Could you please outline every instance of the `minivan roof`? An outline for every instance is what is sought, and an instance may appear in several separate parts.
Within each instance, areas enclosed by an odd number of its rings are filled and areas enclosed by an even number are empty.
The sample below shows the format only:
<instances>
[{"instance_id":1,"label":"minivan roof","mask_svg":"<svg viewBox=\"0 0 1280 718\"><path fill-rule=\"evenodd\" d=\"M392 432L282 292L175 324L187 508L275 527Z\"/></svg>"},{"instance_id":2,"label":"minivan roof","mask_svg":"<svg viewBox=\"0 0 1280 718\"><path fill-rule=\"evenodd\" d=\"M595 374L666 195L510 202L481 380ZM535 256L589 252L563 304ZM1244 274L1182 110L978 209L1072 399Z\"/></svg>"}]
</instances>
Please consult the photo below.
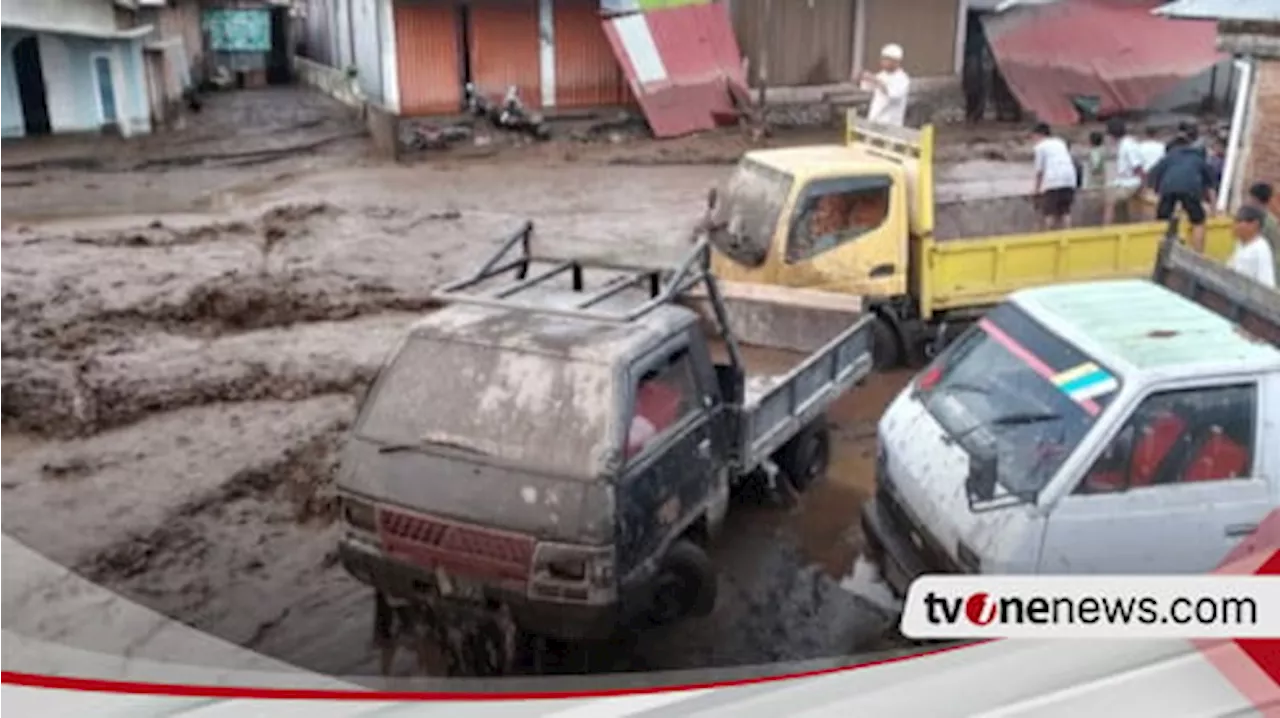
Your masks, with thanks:
<instances>
[{"instance_id":1,"label":"minivan roof","mask_svg":"<svg viewBox=\"0 0 1280 718\"><path fill-rule=\"evenodd\" d=\"M1243 332L1233 323L1205 307L1150 281L1134 279L1047 286L1017 291L1009 299L1104 363L1122 363L1133 369L1188 369L1210 365L1234 364L1246 369L1252 367L1271 368L1280 367L1280 350Z\"/></svg>"}]
</instances>

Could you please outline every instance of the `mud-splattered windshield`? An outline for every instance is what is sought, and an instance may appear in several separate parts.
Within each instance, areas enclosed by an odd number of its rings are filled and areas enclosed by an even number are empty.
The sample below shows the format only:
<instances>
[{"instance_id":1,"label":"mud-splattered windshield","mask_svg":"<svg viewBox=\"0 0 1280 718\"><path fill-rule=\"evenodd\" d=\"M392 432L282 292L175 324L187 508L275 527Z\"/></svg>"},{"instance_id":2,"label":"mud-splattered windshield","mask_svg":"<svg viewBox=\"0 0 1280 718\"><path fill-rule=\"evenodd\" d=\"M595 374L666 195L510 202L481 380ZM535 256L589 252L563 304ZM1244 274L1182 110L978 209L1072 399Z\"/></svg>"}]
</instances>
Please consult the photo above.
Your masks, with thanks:
<instances>
[{"instance_id":1,"label":"mud-splattered windshield","mask_svg":"<svg viewBox=\"0 0 1280 718\"><path fill-rule=\"evenodd\" d=\"M765 260L784 204L794 181L790 175L749 159L742 159L722 192L712 219L717 229L711 232L710 241L720 251L735 261L750 267L760 266Z\"/></svg>"},{"instance_id":2,"label":"mud-splattered windshield","mask_svg":"<svg viewBox=\"0 0 1280 718\"><path fill-rule=\"evenodd\" d=\"M608 367L562 357L425 337L412 337L381 375L364 403L354 431L358 437L399 452L438 447L515 462L524 468L560 476L588 479L597 476L610 448L615 407L614 384Z\"/></svg>"},{"instance_id":3,"label":"mud-splattered windshield","mask_svg":"<svg viewBox=\"0 0 1280 718\"><path fill-rule=\"evenodd\" d=\"M1121 388L1119 378L1088 356L1046 330L1013 304L1004 304L993 310L932 363L917 381L916 389L925 406L961 446L971 447L969 439L981 436L984 445L994 447L998 482L1010 493L1031 500L1046 486Z\"/></svg>"}]
</instances>

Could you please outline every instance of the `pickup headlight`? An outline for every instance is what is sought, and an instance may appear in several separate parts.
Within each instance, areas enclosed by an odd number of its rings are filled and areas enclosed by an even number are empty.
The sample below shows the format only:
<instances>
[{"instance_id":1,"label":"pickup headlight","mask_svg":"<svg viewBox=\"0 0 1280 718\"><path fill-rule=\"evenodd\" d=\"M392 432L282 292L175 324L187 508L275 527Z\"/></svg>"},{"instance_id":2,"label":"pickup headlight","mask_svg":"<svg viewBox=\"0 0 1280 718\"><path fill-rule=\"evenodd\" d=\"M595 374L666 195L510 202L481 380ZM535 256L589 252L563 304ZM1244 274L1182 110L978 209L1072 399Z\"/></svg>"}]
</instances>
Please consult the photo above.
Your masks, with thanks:
<instances>
[{"instance_id":1,"label":"pickup headlight","mask_svg":"<svg viewBox=\"0 0 1280 718\"><path fill-rule=\"evenodd\" d=\"M377 531L376 516L376 510L371 504L352 498L342 498L342 518L351 527L361 531L373 533Z\"/></svg>"}]
</instances>

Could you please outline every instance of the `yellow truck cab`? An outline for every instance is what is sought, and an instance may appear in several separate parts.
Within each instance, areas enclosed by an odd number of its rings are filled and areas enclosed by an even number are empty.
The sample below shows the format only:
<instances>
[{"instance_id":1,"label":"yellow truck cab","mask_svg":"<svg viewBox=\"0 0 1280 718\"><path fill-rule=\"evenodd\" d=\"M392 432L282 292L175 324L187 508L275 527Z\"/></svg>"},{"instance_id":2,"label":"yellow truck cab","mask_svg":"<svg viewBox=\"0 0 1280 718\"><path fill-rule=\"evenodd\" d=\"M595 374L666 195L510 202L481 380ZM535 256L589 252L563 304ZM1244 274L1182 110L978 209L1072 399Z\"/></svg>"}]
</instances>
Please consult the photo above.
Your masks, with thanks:
<instances>
[{"instance_id":1,"label":"yellow truck cab","mask_svg":"<svg viewBox=\"0 0 1280 718\"><path fill-rule=\"evenodd\" d=\"M744 156L723 190L713 194L706 227L714 248L711 266L716 277L731 283L792 287L861 297L863 310L876 313L876 365L882 369L931 357L983 313L1015 290L1057 283L1142 276L1149 273L1167 226L1161 221L1109 226L1087 226L1055 231L1028 231L1035 218L1033 205L1026 196L938 203L935 198L934 129L888 128L867 123L850 113L845 143L751 151ZM1209 221L1205 254L1223 260L1233 248L1229 220L1214 218Z\"/></svg>"}]
</instances>

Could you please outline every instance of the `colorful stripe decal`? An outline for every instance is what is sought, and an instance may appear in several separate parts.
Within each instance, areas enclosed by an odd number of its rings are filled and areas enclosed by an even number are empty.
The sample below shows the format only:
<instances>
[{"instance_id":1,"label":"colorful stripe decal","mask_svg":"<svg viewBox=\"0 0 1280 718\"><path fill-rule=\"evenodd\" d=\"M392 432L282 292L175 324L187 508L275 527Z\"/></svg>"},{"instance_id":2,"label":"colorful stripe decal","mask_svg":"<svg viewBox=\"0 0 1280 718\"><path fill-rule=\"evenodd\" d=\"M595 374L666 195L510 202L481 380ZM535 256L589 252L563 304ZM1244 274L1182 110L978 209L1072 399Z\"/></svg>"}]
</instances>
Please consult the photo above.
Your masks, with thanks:
<instances>
[{"instance_id":1,"label":"colorful stripe decal","mask_svg":"<svg viewBox=\"0 0 1280 718\"><path fill-rule=\"evenodd\" d=\"M1093 362L1086 362L1072 369L1063 372L1055 376L1051 381L1062 391L1078 402L1087 399L1092 399L1100 397L1115 391L1118 387L1118 382L1115 378Z\"/></svg>"},{"instance_id":2,"label":"colorful stripe decal","mask_svg":"<svg viewBox=\"0 0 1280 718\"><path fill-rule=\"evenodd\" d=\"M1060 376L1074 372L1081 367L1061 373L1056 372L1050 367L998 327L987 318L979 319L979 325L987 334L1028 365L1038 374L1057 386L1056 379ZM1090 416L1096 416L1100 413L1101 409L1091 398L1097 394L1081 398L1072 397Z\"/></svg>"}]
</instances>

